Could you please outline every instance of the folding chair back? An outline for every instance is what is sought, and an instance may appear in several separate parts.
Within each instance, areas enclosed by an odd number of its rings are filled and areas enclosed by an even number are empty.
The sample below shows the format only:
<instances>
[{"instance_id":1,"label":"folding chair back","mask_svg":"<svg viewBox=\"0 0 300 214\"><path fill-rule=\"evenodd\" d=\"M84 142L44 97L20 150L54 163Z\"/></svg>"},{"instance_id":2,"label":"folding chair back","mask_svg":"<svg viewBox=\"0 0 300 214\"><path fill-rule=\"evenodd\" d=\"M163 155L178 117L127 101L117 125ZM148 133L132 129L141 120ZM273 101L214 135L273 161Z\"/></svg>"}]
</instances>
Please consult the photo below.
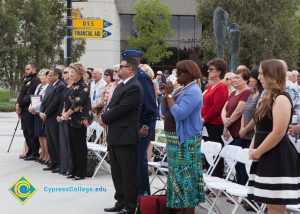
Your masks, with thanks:
<instances>
[{"instance_id":1,"label":"folding chair back","mask_svg":"<svg viewBox=\"0 0 300 214\"><path fill-rule=\"evenodd\" d=\"M234 168L235 165L237 161L237 157L239 153L242 149L241 147L232 145L227 145L221 150L220 155L220 157L224 158L224 159L227 164L229 168Z\"/></svg>"},{"instance_id":2,"label":"folding chair back","mask_svg":"<svg viewBox=\"0 0 300 214\"><path fill-rule=\"evenodd\" d=\"M245 149L247 148L243 149L242 149L237 156L236 161L237 159L237 163L238 162L245 164L246 169L248 176L250 173L250 169L252 162L253 161L249 159L249 149Z\"/></svg>"},{"instance_id":3,"label":"folding chair back","mask_svg":"<svg viewBox=\"0 0 300 214\"><path fill-rule=\"evenodd\" d=\"M209 167L207 171L207 174L211 174L209 173L213 170L211 170L214 166L220 152L222 148L222 145L219 143L211 141L207 141L205 142L203 141L201 145L201 152L204 154L205 158L210 166Z\"/></svg>"},{"instance_id":4,"label":"folding chair back","mask_svg":"<svg viewBox=\"0 0 300 214\"><path fill-rule=\"evenodd\" d=\"M158 141L159 136L160 137L164 137L166 136L162 135L162 131L164 130L164 121L160 120L157 120L156 123L155 130L157 130L156 134L155 135L155 140L153 141Z\"/></svg>"},{"instance_id":5,"label":"folding chair back","mask_svg":"<svg viewBox=\"0 0 300 214\"><path fill-rule=\"evenodd\" d=\"M94 121L87 129L87 142L92 136L95 131L95 133L96 135L94 140L93 141L89 141L88 143L97 143L102 134L104 130L104 128L100 126L97 122Z\"/></svg>"},{"instance_id":6,"label":"folding chair back","mask_svg":"<svg viewBox=\"0 0 300 214\"><path fill-rule=\"evenodd\" d=\"M92 125L91 123L87 128L86 137L86 142L88 142L93 133L94 127L93 129L95 122L96 124L95 120L93 123L92 121Z\"/></svg>"}]
</instances>

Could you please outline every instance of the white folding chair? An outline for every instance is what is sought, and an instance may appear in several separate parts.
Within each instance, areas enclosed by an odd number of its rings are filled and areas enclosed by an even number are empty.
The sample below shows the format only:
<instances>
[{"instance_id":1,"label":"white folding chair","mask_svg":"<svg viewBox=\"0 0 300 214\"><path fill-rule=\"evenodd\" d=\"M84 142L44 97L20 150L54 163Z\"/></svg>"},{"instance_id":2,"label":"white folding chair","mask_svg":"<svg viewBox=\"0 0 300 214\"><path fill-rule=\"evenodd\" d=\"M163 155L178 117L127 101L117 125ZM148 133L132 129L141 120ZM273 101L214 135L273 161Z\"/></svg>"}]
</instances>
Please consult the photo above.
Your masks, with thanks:
<instances>
[{"instance_id":1,"label":"white folding chair","mask_svg":"<svg viewBox=\"0 0 300 214\"><path fill-rule=\"evenodd\" d=\"M86 139L88 148L90 146L92 146L98 142L99 138L100 138L102 133L103 133L104 129L103 127L99 125L100 124L94 121L91 125L87 127L87 134ZM93 135L94 133L95 131L95 139L93 141L89 141Z\"/></svg>"},{"instance_id":2,"label":"white folding chair","mask_svg":"<svg viewBox=\"0 0 300 214\"><path fill-rule=\"evenodd\" d=\"M216 166L221 159L223 157L228 166L228 173L225 179L219 178L218 179L204 182L206 186L216 197L213 201L209 210L208 213L216 213L216 211L220 210L215 208L217 200L218 200L222 191L225 191L226 188L239 188L238 184L228 181L234 170L234 168L237 162L237 156L242 149L241 147L237 146L230 145L226 145L221 151L217 160L212 170L214 170ZM216 194L214 190L219 190ZM211 176L212 179L215 176Z\"/></svg>"},{"instance_id":3,"label":"white folding chair","mask_svg":"<svg viewBox=\"0 0 300 214\"><path fill-rule=\"evenodd\" d=\"M99 170L101 168L106 171L110 172L110 166L105 159L106 158L108 154L107 147L106 145L101 145L97 144L98 141L102 134L104 130L104 128L94 121L88 128L87 135L87 140L90 139L90 138L93 134L95 131L96 135L94 141L88 142L87 141L87 146L88 150L92 151L95 155L99 161L94 171L93 177L92 177L93 179Z\"/></svg>"},{"instance_id":4,"label":"white folding chair","mask_svg":"<svg viewBox=\"0 0 300 214\"><path fill-rule=\"evenodd\" d=\"M164 130L164 121L160 120L158 120L157 122L156 120L156 124L155 128L156 132L154 141L151 141L151 143L153 147L153 149L159 152L159 154L163 156L166 152L166 143L161 141L163 140L161 139L166 139L165 136L166 135L162 133Z\"/></svg>"},{"instance_id":5,"label":"white folding chair","mask_svg":"<svg viewBox=\"0 0 300 214\"><path fill-rule=\"evenodd\" d=\"M259 213L263 212L264 206L265 205L260 206L255 202L252 203L252 202L247 199L247 190L248 182L245 186L243 185L239 185L234 188L228 187L230 188L226 188L224 193L229 199L235 203L235 206L233 210L232 209L232 214L236 213L237 210L239 206L241 206L242 201L244 201L250 205L257 213ZM245 166L248 176L249 176L251 164L252 164L252 160L249 159L249 149L244 149L240 151L237 157L237 162L239 162L245 164ZM238 197L238 200L235 199L235 197Z\"/></svg>"},{"instance_id":6,"label":"white folding chair","mask_svg":"<svg viewBox=\"0 0 300 214\"><path fill-rule=\"evenodd\" d=\"M165 139L165 134L163 134L164 128L164 121L160 120L157 120L156 122L155 131L156 129L155 140L153 141L151 141L151 143L153 147L154 152L154 154L156 150L158 153L162 158L161 162L164 162L167 156L166 147L166 143L161 141L163 140L161 139ZM154 175L151 180L150 182L150 186L152 184L156 177L160 179L160 180L164 185L165 187L166 183L162 177L157 174L161 173L164 177L166 175L167 171L167 170L164 166L163 168L159 162L154 162L154 156L153 154L152 161L149 161L148 164L149 167L153 167L154 171Z\"/></svg>"},{"instance_id":7,"label":"white folding chair","mask_svg":"<svg viewBox=\"0 0 300 214\"><path fill-rule=\"evenodd\" d=\"M220 179L222 179L217 177L212 177L211 175L213 171L214 168L215 170L215 165L218 158L218 156L222 148L222 146L220 143L211 141L206 141L205 143L202 139L201 149L201 153L204 154L205 158L209 165L209 168L208 168L206 173L203 174L204 183L206 181L210 181Z\"/></svg>"}]
</instances>

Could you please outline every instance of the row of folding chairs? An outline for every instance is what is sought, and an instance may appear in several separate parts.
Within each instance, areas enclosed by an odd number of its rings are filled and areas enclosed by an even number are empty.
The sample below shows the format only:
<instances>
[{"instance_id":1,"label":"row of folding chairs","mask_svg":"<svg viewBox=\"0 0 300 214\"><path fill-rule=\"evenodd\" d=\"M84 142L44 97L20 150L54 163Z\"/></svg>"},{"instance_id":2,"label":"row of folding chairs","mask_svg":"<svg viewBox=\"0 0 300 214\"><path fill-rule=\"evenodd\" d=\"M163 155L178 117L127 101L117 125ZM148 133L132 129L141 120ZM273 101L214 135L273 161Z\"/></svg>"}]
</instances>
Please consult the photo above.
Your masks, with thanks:
<instances>
[{"instance_id":1,"label":"row of folding chairs","mask_svg":"<svg viewBox=\"0 0 300 214\"><path fill-rule=\"evenodd\" d=\"M239 207L242 207L242 202L247 203L258 213L264 213L265 208L265 204L260 205L253 201L247 200L247 187L248 183L244 186L245 185L240 185L229 180L230 176L234 176L235 170L235 165L239 162L245 164L246 170L249 176L250 168L252 162L249 158L249 149L243 149L239 146L227 145L221 149L221 144L214 142L208 141L202 144L202 151L206 159L210 166L207 172L204 176L204 180L205 186L208 190L216 196L212 201L207 195L206 199L210 205L208 209L208 213L223 213L217 208L216 203L220 198L222 194L231 200L235 205L231 213L236 213ZM216 166L223 158L228 167L226 178L222 178L211 176Z\"/></svg>"},{"instance_id":2,"label":"row of folding chairs","mask_svg":"<svg viewBox=\"0 0 300 214\"><path fill-rule=\"evenodd\" d=\"M215 193L216 199L212 200L206 195L206 200L210 206L207 208L209 213L222 213L215 203L220 199L221 193L230 199L235 205L231 213L236 213L239 207L241 207L242 202L248 203L257 213L263 213L266 205L260 205L247 199L247 185L245 186L237 184L229 180L230 178L235 177L235 166L237 162L244 163L249 174L251 164L251 160L249 160L248 155L249 151L238 146L228 145L222 148L220 143L208 141L204 142L202 139L201 151L207 161L209 166L204 176L205 187L213 193ZM150 185L154 188L153 184L155 179L158 178L162 183L164 189L166 186L166 178L168 171L168 166L165 160L167 158L166 147L166 143L159 140L165 138L163 131L163 121L157 121L155 140L150 143L153 145L154 150L158 151L164 158L159 162L154 162L152 161L148 162L148 166L154 168L154 174L150 181ZM226 167L226 177L222 178L211 176L218 162L223 160L224 159Z\"/></svg>"}]
</instances>

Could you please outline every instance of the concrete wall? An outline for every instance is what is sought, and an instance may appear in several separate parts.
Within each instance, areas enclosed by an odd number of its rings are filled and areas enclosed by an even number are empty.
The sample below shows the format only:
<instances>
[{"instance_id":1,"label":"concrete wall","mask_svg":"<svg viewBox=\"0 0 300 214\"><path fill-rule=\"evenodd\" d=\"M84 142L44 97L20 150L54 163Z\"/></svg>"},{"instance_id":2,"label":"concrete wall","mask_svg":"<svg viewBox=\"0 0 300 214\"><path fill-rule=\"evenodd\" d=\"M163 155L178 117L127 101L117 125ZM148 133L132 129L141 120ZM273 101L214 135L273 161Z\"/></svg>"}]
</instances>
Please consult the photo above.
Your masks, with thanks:
<instances>
[{"instance_id":1,"label":"concrete wall","mask_svg":"<svg viewBox=\"0 0 300 214\"><path fill-rule=\"evenodd\" d=\"M105 38L99 39L86 39L86 53L81 57L80 62L84 64L87 67L99 67L104 69L109 68L116 64L120 63L120 20L118 12L116 7L115 0L90 0L87 2L73 2L73 9L79 8L84 18L96 18L103 19L112 23L112 25L103 30L110 31L111 35Z\"/></svg>"}]
</instances>

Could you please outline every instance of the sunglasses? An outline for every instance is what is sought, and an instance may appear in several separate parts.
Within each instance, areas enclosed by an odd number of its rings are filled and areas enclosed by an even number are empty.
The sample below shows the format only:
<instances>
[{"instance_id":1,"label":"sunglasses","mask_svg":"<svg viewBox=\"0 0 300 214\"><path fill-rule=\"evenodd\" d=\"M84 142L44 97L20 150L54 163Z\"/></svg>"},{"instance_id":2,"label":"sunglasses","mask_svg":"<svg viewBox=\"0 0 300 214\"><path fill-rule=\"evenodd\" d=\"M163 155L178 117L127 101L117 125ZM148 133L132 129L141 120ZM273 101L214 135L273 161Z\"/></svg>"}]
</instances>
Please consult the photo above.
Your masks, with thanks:
<instances>
[{"instance_id":1,"label":"sunglasses","mask_svg":"<svg viewBox=\"0 0 300 214\"><path fill-rule=\"evenodd\" d=\"M120 65L120 69L124 68L125 67L131 67L128 65Z\"/></svg>"},{"instance_id":2,"label":"sunglasses","mask_svg":"<svg viewBox=\"0 0 300 214\"><path fill-rule=\"evenodd\" d=\"M68 74L69 72L68 71L64 71L63 74Z\"/></svg>"},{"instance_id":3,"label":"sunglasses","mask_svg":"<svg viewBox=\"0 0 300 214\"><path fill-rule=\"evenodd\" d=\"M104 76L109 76L109 74L105 73Z\"/></svg>"},{"instance_id":4,"label":"sunglasses","mask_svg":"<svg viewBox=\"0 0 300 214\"><path fill-rule=\"evenodd\" d=\"M184 73L186 73L182 71L177 69L176 74L178 76L180 76Z\"/></svg>"}]
</instances>

